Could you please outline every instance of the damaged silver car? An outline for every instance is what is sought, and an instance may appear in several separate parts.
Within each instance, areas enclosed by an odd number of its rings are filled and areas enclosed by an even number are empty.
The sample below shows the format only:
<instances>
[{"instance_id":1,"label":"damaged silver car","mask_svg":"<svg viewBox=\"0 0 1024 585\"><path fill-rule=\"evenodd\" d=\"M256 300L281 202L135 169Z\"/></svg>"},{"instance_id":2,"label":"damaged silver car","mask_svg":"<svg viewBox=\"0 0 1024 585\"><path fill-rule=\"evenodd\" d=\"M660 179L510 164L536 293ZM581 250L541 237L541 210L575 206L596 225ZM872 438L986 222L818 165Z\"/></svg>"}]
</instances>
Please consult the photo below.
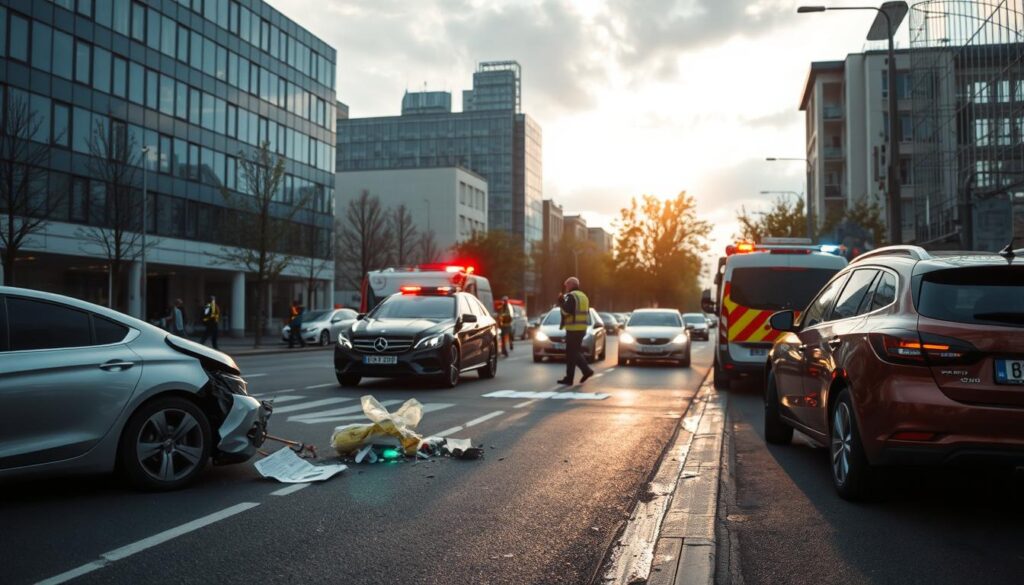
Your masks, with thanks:
<instances>
[{"instance_id":1,"label":"damaged silver car","mask_svg":"<svg viewBox=\"0 0 1024 585\"><path fill-rule=\"evenodd\" d=\"M271 405L249 396L238 366L230 356L182 338L122 313L68 297L19 288L0 287L0 410L5 424L0 425L0 480L32 475L121 471L136 487L165 491L182 487L194 480L208 464L240 463L252 457L265 438Z\"/></svg>"}]
</instances>

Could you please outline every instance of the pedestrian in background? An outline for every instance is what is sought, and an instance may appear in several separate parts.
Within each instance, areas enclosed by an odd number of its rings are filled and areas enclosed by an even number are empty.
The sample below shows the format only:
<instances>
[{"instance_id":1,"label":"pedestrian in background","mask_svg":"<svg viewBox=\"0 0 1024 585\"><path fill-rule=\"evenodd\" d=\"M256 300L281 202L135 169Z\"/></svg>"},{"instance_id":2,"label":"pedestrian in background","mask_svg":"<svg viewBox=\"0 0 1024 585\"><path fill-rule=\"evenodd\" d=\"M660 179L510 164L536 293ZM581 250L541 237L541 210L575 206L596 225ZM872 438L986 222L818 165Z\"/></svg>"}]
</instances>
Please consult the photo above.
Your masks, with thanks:
<instances>
[{"instance_id":1,"label":"pedestrian in background","mask_svg":"<svg viewBox=\"0 0 1024 585\"><path fill-rule=\"evenodd\" d=\"M185 337L185 316L182 299L176 299L175 304L172 308L169 317L169 323L171 331L174 334L181 337Z\"/></svg>"},{"instance_id":2,"label":"pedestrian in background","mask_svg":"<svg viewBox=\"0 0 1024 585\"><path fill-rule=\"evenodd\" d=\"M503 296L499 305L496 316L496 320L500 329L501 349L503 355L507 357L510 351L514 350L512 339L513 309L508 296Z\"/></svg>"},{"instance_id":3,"label":"pedestrian in background","mask_svg":"<svg viewBox=\"0 0 1024 585\"><path fill-rule=\"evenodd\" d=\"M582 343L588 329L589 309L589 300L586 294L579 290L580 283L576 277L570 277L563 283L563 294L559 296L557 303L561 311L561 321L560 328L566 331L566 376L557 383L569 386L574 385L575 370L578 366L583 375L580 381L581 385L595 373L587 363L583 352Z\"/></svg>"},{"instance_id":4,"label":"pedestrian in background","mask_svg":"<svg viewBox=\"0 0 1024 585\"><path fill-rule=\"evenodd\" d=\"M211 339L211 344L214 349L218 349L217 341L220 316L220 308L216 301L215 296L211 295L208 303L204 306L202 320L205 326L205 331L199 343L205 344L207 339Z\"/></svg>"},{"instance_id":5,"label":"pedestrian in background","mask_svg":"<svg viewBox=\"0 0 1024 585\"><path fill-rule=\"evenodd\" d=\"M290 320L289 324L290 328L289 343L288 347L292 349L297 341L303 349L306 345L302 335L302 320L304 309L299 299L295 299L292 304L290 311Z\"/></svg>"}]
</instances>

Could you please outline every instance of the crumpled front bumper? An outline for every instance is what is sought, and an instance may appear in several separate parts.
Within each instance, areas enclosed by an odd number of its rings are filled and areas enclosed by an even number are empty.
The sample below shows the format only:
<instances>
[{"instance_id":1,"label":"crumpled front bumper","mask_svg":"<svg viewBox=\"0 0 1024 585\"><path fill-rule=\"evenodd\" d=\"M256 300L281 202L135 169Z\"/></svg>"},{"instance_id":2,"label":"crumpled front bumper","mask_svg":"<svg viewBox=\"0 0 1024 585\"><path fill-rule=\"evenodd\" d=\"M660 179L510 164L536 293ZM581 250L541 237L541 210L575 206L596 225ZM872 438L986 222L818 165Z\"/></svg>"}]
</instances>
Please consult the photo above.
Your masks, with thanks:
<instances>
[{"instance_id":1,"label":"crumpled front bumper","mask_svg":"<svg viewBox=\"0 0 1024 585\"><path fill-rule=\"evenodd\" d=\"M273 409L270 403L246 395L232 395L232 404L227 416L218 430L219 441L214 459L215 464L241 463L251 458L266 439L268 421Z\"/></svg>"}]
</instances>

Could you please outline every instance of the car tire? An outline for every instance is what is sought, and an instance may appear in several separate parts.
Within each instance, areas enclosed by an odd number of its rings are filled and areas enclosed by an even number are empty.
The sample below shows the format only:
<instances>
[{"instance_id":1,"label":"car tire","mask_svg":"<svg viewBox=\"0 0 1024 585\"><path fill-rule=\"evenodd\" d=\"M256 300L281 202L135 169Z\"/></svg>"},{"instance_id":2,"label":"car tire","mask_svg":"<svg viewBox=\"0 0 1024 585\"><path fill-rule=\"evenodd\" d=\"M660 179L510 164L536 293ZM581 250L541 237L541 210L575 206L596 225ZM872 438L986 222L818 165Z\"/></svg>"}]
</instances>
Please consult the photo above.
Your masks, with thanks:
<instances>
[{"instance_id":1,"label":"car tire","mask_svg":"<svg viewBox=\"0 0 1024 585\"><path fill-rule=\"evenodd\" d=\"M679 366L683 368L689 368L691 364L691 355L689 351L688 351L686 356L678 362Z\"/></svg>"},{"instance_id":2,"label":"car tire","mask_svg":"<svg viewBox=\"0 0 1024 585\"><path fill-rule=\"evenodd\" d=\"M600 356L599 355L598 361L602 361L602 362L606 359L607 355L607 347L606 340L602 345Z\"/></svg>"},{"instance_id":3,"label":"car tire","mask_svg":"<svg viewBox=\"0 0 1024 585\"><path fill-rule=\"evenodd\" d=\"M629 360L621 357L618 357L617 362L618 366L628 366L629 364Z\"/></svg>"},{"instance_id":4,"label":"car tire","mask_svg":"<svg viewBox=\"0 0 1024 585\"><path fill-rule=\"evenodd\" d=\"M481 379L493 379L496 375L497 370L498 354L497 342L495 342L492 346L485 366L479 369L478 372Z\"/></svg>"},{"instance_id":5,"label":"car tire","mask_svg":"<svg viewBox=\"0 0 1024 585\"><path fill-rule=\"evenodd\" d=\"M844 388L838 396L830 414L829 443L829 460L834 487L839 495L845 500L856 501L865 499L868 495L872 478L872 470L864 452L849 390Z\"/></svg>"},{"instance_id":6,"label":"car tire","mask_svg":"<svg viewBox=\"0 0 1024 585\"><path fill-rule=\"evenodd\" d=\"M358 386L361 381L361 376L357 374L339 374L336 376L340 386L345 387L354 387Z\"/></svg>"},{"instance_id":7,"label":"car tire","mask_svg":"<svg viewBox=\"0 0 1024 585\"><path fill-rule=\"evenodd\" d=\"M449 388L457 387L461 373L461 357L459 347L453 343L449 347L449 353L448 362L446 365L446 372L441 375L441 382L444 387Z\"/></svg>"},{"instance_id":8,"label":"car tire","mask_svg":"<svg viewBox=\"0 0 1024 585\"><path fill-rule=\"evenodd\" d=\"M729 375L720 365L720 363L716 357L714 361L713 372L714 379L713 381L715 389L728 390L731 385L731 380Z\"/></svg>"},{"instance_id":9,"label":"car tire","mask_svg":"<svg viewBox=\"0 0 1024 585\"><path fill-rule=\"evenodd\" d=\"M319 342L320 346L324 346L324 347L329 345L331 341L329 332L327 330L323 330L320 335Z\"/></svg>"},{"instance_id":10,"label":"car tire","mask_svg":"<svg viewBox=\"0 0 1024 585\"><path fill-rule=\"evenodd\" d=\"M543 358L541 356L537 355L533 355L533 362L535 363L539 363L543 362Z\"/></svg>"},{"instance_id":11,"label":"car tire","mask_svg":"<svg viewBox=\"0 0 1024 585\"><path fill-rule=\"evenodd\" d=\"M764 417L764 438L769 444L786 445L791 444L794 429L783 421L780 416L778 391L773 372L769 372L765 390Z\"/></svg>"},{"instance_id":12,"label":"car tire","mask_svg":"<svg viewBox=\"0 0 1024 585\"><path fill-rule=\"evenodd\" d=\"M165 491L179 489L194 481L207 465L211 452L213 439L207 415L193 401L180 396L166 396L146 403L133 413L123 432L118 455L118 467L137 488L152 491Z\"/></svg>"}]
</instances>

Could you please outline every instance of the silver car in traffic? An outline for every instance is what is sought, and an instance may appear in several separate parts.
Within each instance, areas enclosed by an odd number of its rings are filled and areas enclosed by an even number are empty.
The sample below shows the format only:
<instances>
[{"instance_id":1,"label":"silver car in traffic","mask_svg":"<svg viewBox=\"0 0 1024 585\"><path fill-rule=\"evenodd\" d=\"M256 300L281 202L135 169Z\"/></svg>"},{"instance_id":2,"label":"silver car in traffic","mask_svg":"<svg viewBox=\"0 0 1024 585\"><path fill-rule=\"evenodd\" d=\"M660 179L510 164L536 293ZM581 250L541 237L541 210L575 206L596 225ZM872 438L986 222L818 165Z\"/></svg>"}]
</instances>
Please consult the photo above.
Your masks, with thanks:
<instances>
[{"instance_id":1,"label":"silver car in traffic","mask_svg":"<svg viewBox=\"0 0 1024 585\"><path fill-rule=\"evenodd\" d=\"M109 472L119 468L138 488L161 490L180 488L196 478L211 458L215 464L238 463L250 459L264 440L271 406L248 395L245 382L233 358L118 312L69 297L20 288L0 287L0 408L4 422L0 427L0 480L29 475L80 472Z\"/></svg>"},{"instance_id":2,"label":"silver car in traffic","mask_svg":"<svg viewBox=\"0 0 1024 585\"><path fill-rule=\"evenodd\" d=\"M691 360L691 348L690 333L686 328L682 316L679 311L671 309L640 309L633 312L619 336L618 351L618 365L623 366L642 361L673 361L683 367L689 367Z\"/></svg>"},{"instance_id":3,"label":"silver car in traffic","mask_svg":"<svg viewBox=\"0 0 1024 585\"><path fill-rule=\"evenodd\" d=\"M560 327L561 321L561 310L556 308L548 312L542 320L538 329L534 334L533 347L533 362L541 362L545 358L557 358L564 359L566 350L565 337L565 331ZM596 311L592 307L589 312L588 327L582 345L587 361L593 362L605 359L607 334L604 325Z\"/></svg>"},{"instance_id":4,"label":"silver car in traffic","mask_svg":"<svg viewBox=\"0 0 1024 585\"><path fill-rule=\"evenodd\" d=\"M313 343L326 346L334 342L340 333L357 319L357 314L353 309L343 308L341 309L308 311L303 314L302 325L302 338L307 343ZM288 342L291 332L291 325L286 325L281 329L282 341Z\"/></svg>"}]
</instances>

